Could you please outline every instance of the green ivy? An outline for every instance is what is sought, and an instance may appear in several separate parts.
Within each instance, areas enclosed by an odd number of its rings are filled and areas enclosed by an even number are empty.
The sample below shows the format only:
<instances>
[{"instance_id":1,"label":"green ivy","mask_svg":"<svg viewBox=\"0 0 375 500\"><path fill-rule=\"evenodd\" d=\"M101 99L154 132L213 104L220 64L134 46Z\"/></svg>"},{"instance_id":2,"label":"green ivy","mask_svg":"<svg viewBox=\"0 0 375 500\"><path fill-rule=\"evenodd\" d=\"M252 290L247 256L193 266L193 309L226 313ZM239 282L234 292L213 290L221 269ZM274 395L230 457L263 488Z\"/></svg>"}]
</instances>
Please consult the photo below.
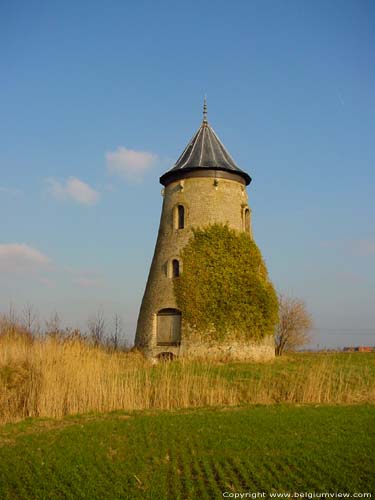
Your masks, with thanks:
<instances>
[{"instance_id":1,"label":"green ivy","mask_svg":"<svg viewBox=\"0 0 375 500\"><path fill-rule=\"evenodd\" d=\"M227 225L216 224L203 228L193 229L193 235L181 253L183 271L179 278L174 279L174 289L177 303L182 312L184 320L191 329L202 338L221 341L235 336L249 340L255 340L274 333L274 328L278 318L278 306L277 297L272 284L268 278L267 269L257 246L247 233L242 233L232 230Z\"/></svg>"}]
</instances>

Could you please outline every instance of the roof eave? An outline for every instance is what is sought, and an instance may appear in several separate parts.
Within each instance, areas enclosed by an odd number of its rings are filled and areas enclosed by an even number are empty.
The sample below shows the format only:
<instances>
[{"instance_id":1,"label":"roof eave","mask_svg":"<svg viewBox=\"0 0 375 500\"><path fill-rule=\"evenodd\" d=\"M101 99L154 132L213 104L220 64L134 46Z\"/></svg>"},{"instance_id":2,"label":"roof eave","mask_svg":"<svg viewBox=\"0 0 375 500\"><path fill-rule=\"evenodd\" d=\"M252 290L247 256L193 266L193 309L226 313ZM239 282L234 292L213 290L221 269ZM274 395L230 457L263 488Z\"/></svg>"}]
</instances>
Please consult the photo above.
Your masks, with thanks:
<instances>
[{"instance_id":1,"label":"roof eave","mask_svg":"<svg viewBox=\"0 0 375 500\"><path fill-rule=\"evenodd\" d=\"M237 181L247 185L251 184L251 177L245 172L241 170L236 170L220 167L204 167L200 166L198 167L191 167L180 169L170 170L161 176L159 180L162 185L166 186L172 182L189 177L201 177L224 178Z\"/></svg>"}]
</instances>

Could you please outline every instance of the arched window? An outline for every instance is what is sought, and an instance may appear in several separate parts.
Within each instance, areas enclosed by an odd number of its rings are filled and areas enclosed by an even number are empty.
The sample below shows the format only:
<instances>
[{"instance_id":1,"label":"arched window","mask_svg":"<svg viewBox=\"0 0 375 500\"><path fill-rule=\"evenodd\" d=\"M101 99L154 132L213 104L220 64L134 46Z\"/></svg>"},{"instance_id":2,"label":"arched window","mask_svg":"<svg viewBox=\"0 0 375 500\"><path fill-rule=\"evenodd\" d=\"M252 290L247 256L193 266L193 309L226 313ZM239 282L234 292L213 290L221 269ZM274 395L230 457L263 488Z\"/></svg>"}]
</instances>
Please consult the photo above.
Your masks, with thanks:
<instances>
[{"instance_id":1,"label":"arched window","mask_svg":"<svg viewBox=\"0 0 375 500\"><path fill-rule=\"evenodd\" d=\"M178 205L178 229L184 229L185 225L185 210L183 205Z\"/></svg>"},{"instance_id":2,"label":"arched window","mask_svg":"<svg viewBox=\"0 0 375 500\"><path fill-rule=\"evenodd\" d=\"M179 277L180 273L180 264L178 260L177 259L173 259L172 262L172 277L174 278Z\"/></svg>"},{"instance_id":3,"label":"arched window","mask_svg":"<svg viewBox=\"0 0 375 500\"><path fill-rule=\"evenodd\" d=\"M245 231L249 233L250 233L250 212L249 208L246 208L244 212L244 221Z\"/></svg>"},{"instance_id":4,"label":"arched window","mask_svg":"<svg viewBox=\"0 0 375 500\"><path fill-rule=\"evenodd\" d=\"M180 230L185 228L185 218L186 216L185 209L184 205L180 204L178 204L174 206L173 211L173 225L174 229Z\"/></svg>"}]
</instances>

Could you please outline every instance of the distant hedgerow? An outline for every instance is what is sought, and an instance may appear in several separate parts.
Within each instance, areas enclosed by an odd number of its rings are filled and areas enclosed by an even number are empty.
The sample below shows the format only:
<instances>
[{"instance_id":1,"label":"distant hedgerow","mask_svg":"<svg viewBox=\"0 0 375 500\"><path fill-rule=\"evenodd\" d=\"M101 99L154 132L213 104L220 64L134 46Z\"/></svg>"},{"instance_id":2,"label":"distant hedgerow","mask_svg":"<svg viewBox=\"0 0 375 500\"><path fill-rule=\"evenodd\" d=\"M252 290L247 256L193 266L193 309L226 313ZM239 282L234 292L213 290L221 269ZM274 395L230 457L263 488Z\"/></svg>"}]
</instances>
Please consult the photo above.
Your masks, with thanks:
<instances>
[{"instance_id":1,"label":"distant hedgerow","mask_svg":"<svg viewBox=\"0 0 375 500\"><path fill-rule=\"evenodd\" d=\"M193 229L193 236L182 251L183 273L174 282L174 289L177 303L182 312L184 320L196 334L215 340L224 340L235 335L248 340L261 338L267 335L272 335L278 318L278 305L276 293L269 279L264 261L257 246L247 233L242 233L232 230L227 225L215 224L202 229Z\"/></svg>"}]
</instances>

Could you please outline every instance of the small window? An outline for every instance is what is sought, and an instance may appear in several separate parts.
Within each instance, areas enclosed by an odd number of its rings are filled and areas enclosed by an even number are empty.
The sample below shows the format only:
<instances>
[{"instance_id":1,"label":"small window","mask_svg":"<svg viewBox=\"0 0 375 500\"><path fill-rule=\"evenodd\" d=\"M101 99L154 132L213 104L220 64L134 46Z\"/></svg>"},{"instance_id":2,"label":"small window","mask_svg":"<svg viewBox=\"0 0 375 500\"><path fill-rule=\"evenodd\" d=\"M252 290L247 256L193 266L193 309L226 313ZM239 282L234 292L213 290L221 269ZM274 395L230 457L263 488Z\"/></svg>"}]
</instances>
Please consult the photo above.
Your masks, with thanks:
<instances>
[{"instance_id":1,"label":"small window","mask_svg":"<svg viewBox=\"0 0 375 500\"><path fill-rule=\"evenodd\" d=\"M185 227L185 209L184 205L180 204L178 204L174 206L172 214L173 216L173 228L179 230L184 229Z\"/></svg>"},{"instance_id":2,"label":"small window","mask_svg":"<svg viewBox=\"0 0 375 500\"><path fill-rule=\"evenodd\" d=\"M178 260L177 259L173 259L172 262L172 277L174 278L179 277L180 273L180 265Z\"/></svg>"},{"instance_id":3,"label":"small window","mask_svg":"<svg viewBox=\"0 0 375 500\"><path fill-rule=\"evenodd\" d=\"M185 210L183 205L178 205L178 229L184 229L185 225Z\"/></svg>"},{"instance_id":4,"label":"small window","mask_svg":"<svg viewBox=\"0 0 375 500\"><path fill-rule=\"evenodd\" d=\"M245 231L249 233L251 232L250 229L250 212L249 208L246 208L244 212L244 221Z\"/></svg>"}]
</instances>

